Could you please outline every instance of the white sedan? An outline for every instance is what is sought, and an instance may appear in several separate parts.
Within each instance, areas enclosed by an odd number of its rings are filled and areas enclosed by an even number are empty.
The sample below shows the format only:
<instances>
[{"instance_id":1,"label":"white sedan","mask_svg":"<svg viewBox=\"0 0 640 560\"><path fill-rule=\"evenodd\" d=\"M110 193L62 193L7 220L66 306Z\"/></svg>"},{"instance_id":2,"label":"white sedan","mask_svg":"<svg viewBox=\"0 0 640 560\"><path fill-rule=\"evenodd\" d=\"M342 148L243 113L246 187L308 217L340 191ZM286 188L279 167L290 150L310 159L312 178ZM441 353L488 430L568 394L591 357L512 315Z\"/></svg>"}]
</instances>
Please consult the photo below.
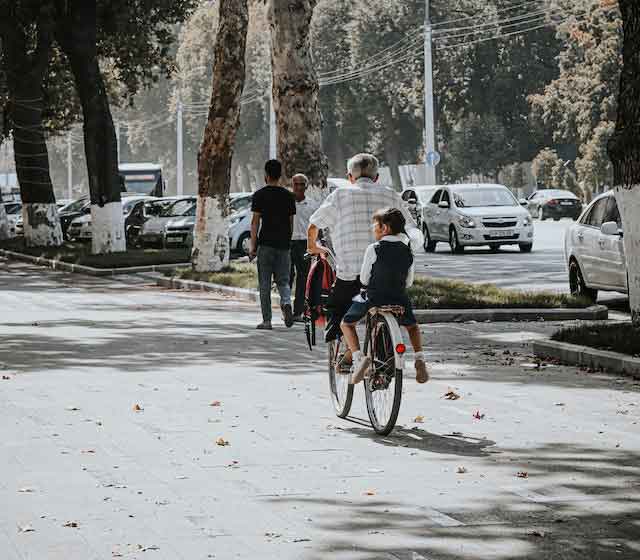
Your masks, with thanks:
<instances>
[{"instance_id":1,"label":"white sedan","mask_svg":"<svg viewBox=\"0 0 640 560\"><path fill-rule=\"evenodd\" d=\"M613 191L609 191L593 200L577 221L567 231L565 237L565 258L568 269L571 294L582 296L595 301L599 290L628 293L628 277L624 250L622 224L620 215Z\"/></svg>"}]
</instances>

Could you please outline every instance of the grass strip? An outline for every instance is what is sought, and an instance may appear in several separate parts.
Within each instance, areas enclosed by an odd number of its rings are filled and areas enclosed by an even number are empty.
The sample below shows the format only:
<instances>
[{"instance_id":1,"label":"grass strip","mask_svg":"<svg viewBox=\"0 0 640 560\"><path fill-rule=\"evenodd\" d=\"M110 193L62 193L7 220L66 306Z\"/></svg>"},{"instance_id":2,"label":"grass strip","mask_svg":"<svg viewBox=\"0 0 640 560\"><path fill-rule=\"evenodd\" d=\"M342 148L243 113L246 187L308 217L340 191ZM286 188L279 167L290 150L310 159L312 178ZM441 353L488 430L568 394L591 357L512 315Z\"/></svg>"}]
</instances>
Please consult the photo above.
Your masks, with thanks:
<instances>
[{"instance_id":1,"label":"grass strip","mask_svg":"<svg viewBox=\"0 0 640 560\"><path fill-rule=\"evenodd\" d=\"M552 340L580 345L607 351L611 351L629 355L633 357L640 357L640 326L634 326L630 323L622 324L590 324L562 329L553 335Z\"/></svg>"}]
</instances>

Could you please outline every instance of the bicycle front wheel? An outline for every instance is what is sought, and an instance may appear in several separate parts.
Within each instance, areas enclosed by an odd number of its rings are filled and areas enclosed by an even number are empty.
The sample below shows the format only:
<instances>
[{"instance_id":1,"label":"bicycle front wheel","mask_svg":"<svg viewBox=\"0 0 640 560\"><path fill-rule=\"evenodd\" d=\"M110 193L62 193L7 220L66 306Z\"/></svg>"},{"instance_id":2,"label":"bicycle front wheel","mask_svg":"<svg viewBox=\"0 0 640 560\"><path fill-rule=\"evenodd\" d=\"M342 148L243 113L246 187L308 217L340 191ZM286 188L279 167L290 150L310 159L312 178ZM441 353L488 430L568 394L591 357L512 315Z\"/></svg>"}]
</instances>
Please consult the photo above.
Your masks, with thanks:
<instances>
[{"instance_id":1,"label":"bicycle front wheel","mask_svg":"<svg viewBox=\"0 0 640 560\"><path fill-rule=\"evenodd\" d=\"M351 407L353 396L353 385L350 384L350 375L340 372L340 361L343 357L342 340L333 340L328 343L328 353L330 392L335 410L338 417L343 418L347 417Z\"/></svg>"},{"instance_id":2,"label":"bicycle front wheel","mask_svg":"<svg viewBox=\"0 0 640 560\"><path fill-rule=\"evenodd\" d=\"M373 428L378 435L388 435L393 429L397 420L401 402L402 390L402 374L401 359L396 360L396 346L402 342L401 334L397 322L394 317L381 314L373 321L369 335L367 353L371 359L371 367L369 377L364 380L365 395L368 414Z\"/></svg>"}]
</instances>

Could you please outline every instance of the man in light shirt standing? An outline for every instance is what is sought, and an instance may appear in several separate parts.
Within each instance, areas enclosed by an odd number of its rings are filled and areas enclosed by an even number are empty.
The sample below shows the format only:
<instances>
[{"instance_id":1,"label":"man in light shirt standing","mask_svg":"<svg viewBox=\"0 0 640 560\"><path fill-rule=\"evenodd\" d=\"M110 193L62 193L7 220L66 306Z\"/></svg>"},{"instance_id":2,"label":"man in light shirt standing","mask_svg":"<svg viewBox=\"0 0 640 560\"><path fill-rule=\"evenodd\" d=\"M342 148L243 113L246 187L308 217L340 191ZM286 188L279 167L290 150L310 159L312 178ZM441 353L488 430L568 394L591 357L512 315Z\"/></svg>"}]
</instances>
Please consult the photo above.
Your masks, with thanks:
<instances>
[{"instance_id":1,"label":"man in light shirt standing","mask_svg":"<svg viewBox=\"0 0 640 560\"><path fill-rule=\"evenodd\" d=\"M307 233L310 217L318 207L318 204L306 197L306 192L309 182L307 177L303 174L297 174L292 177L292 191L294 195L296 204L296 213L294 217L291 247L291 289L295 280L295 296L293 313L295 322L303 322L302 315L304 311L306 281L310 263L304 258L307 248Z\"/></svg>"},{"instance_id":2,"label":"man in light shirt standing","mask_svg":"<svg viewBox=\"0 0 640 560\"><path fill-rule=\"evenodd\" d=\"M328 303L331 314L325 333L326 342L332 340L340 336L340 323L351 305L353 297L358 294L361 288L359 276L366 248L375 241L372 225L372 218L375 212L382 208L399 208L405 219L407 229L416 228L415 222L405 206L400 194L390 188L377 184L379 163L375 156L365 153L354 155L348 162L347 167L350 186L337 189L327 197L318 210L311 216L308 231L308 242L307 251L312 254L319 254L327 250L316 245L320 229L329 228L336 257L337 278ZM345 356L345 362L350 364L351 356Z\"/></svg>"}]
</instances>

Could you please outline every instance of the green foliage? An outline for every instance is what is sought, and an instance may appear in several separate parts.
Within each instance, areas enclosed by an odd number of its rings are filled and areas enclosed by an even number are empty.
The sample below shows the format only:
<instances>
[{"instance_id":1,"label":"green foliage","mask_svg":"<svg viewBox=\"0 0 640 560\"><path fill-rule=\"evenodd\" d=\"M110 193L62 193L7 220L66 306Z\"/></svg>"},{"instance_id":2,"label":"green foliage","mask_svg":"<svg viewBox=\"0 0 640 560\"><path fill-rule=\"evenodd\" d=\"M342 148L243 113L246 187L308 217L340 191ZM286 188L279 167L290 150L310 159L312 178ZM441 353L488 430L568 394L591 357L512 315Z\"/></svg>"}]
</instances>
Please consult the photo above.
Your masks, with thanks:
<instances>
[{"instance_id":1,"label":"green foliage","mask_svg":"<svg viewBox=\"0 0 640 560\"><path fill-rule=\"evenodd\" d=\"M600 324L591 324L584 326L566 328L555 333L552 337L553 340L611 351L627 354L636 357L640 357L640 327L626 323L612 325Z\"/></svg>"}]
</instances>

